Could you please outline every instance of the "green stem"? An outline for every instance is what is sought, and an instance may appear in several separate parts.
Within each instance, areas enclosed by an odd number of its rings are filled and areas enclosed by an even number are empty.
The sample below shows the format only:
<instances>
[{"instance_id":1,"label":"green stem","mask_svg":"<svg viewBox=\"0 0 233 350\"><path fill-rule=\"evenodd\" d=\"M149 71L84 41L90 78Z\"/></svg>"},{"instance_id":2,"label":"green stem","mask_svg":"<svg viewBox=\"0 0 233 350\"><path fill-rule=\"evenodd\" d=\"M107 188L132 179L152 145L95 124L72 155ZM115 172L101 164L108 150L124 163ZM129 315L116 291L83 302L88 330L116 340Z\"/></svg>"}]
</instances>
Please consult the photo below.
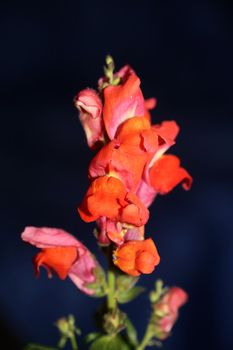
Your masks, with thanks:
<instances>
[{"instance_id":1,"label":"green stem","mask_svg":"<svg viewBox=\"0 0 233 350\"><path fill-rule=\"evenodd\" d=\"M115 275L113 271L110 266L108 273L108 290L107 301L108 309L110 310L114 310L116 307L115 288Z\"/></svg>"},{"instance_id":2,"label":"green stem","mask_svg":"<svg viewBox=\"0 0 233 350\"><path fill-rule=\"evenodd\" d=\"M151 330L151 326L149 323L143 338L141 342L136 349L137 350L144 350L146 348L153 337L153 332Z\"/></svg>"},{"instance_id":3,"label":"green stem","mask_svg":"<svg viewBox=\"0 0 233 350\"><path fill-rule=\"evenodd\" d=\"M78 346L75 335L74 334L70 337L71 347L72 345L72 350L78 350Z\"/></svg>"}]
</instances>

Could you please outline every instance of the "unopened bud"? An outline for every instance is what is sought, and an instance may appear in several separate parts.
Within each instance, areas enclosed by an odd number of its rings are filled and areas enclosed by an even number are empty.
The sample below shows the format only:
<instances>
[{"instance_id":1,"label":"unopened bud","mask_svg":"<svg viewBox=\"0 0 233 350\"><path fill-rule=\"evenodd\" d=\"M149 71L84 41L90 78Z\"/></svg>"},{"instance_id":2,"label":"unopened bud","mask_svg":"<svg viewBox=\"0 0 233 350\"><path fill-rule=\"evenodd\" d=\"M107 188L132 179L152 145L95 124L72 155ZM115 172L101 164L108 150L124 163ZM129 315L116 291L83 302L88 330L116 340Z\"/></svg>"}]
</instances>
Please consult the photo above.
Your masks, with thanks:
<instances>
[{"instance_id":1,"label":"unopened bud","mask_svg":"<svg viewBox=\"0 0 233 350\"><path fill-rule=\"evenodd\" d=\"M118 333L124 329L125 327L125 320L126 316L125 313L124 313L117 308L115 308L115 309L109 312L104 315L104 322L103 326L105 330L108 334L114 334Z\"/></svg>"}]
</instances>

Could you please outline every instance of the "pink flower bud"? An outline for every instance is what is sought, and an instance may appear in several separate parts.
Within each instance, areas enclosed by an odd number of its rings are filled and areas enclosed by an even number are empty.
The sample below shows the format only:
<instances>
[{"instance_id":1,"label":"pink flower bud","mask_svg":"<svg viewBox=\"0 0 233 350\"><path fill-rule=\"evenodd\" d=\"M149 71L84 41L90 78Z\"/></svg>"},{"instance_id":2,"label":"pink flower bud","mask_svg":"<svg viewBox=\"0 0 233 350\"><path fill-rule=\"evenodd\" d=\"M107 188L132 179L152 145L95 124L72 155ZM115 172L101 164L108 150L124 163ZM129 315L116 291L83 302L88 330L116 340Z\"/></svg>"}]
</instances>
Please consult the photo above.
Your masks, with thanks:
<instances>
[{"instance_id":1,"label":"pink flower bud","mask_svg":"<svg viewBox=\"0 0 233 350\"><path fill-rule=\"evenodd\" d=\"M79 111L79 117L83 127L86 134L87 141L90 148L94 148L98 142L104 142L104 130L102 114L102 102L99 96L96 91L91 89L87 88L78 93L74 98L74 102L76 107Z\"/></svg>"},{"instance_id":2,"label":"pink flower bud","mask_svg":"<svg viewBox=\"0 0 233 350\"><path fill-rule=\"evenodd\" d=\"M94 269L101 268L95 258L85 246L73 236L62 229L42 227L43 228L35 227L26 227L21 236L22 240L41 249L40 253L37 253L33 260L36 276L38 276L40 267L41 266L45 267L48 273L48 277L52 278L52 272L56 272L61 279L64 279L68 276L80 290L89 295L94 295L95 291L92 289L88 289L88 284L92 284L96 282L96 278L94 274Z\"/></svg>"},{"instance_id":3,"label":"pink flower bud","mask_svg":"<svg viewBox=\"0 0 233 350\"><path fill-rule=\"evenodd\" d=\"M167 290L158 302L153 305L155 318L155 325L156 337L160 339L164 339L168 337L170 332L172 329L178 317L179 308L187 302L188 296L186 292L182 289L178 287L173 287Z\"/></svg>"}]
</instances>

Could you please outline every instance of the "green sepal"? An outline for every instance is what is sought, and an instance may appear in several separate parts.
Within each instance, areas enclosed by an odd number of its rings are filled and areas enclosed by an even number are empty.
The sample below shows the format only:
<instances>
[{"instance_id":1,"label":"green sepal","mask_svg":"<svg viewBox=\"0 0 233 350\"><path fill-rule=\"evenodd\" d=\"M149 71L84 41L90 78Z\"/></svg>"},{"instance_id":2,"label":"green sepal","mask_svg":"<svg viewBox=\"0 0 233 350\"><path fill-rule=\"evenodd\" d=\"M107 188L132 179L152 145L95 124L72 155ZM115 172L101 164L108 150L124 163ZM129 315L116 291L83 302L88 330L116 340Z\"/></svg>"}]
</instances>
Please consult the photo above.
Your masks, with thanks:
<instances>
[{"instance_id":1,"label":"green sepal","mask_svg":"<svg viewBox=\"0 0 233 350\"><path fill-rule=\"evenodd\" d=\"M137 297L146 290L145 289L145 288L138 286L121 293L118 293L117 298L118 303L123 304L131 301Z\"/></svg>"},{"instance_id":2,"label":"green sepal","mask_svg":"<svg viewBox=\"0 0 233 350\"><path fill-rule=\"evenodd\" d=\"M151 290L149 297L152 304L156 304L162 296L167 290L166 286L165 288L163 282L161 279L158 279L155 283L155 288L152 292Z\"/></svg>"},{"instance_id":3,"label":"green sepal","mask_svg":"<svg viewBox=\"0 0 233 350\"><path fill-rule=\"evenodd\" d=\"M81 330L76 326L75 321L75 317L72 315L68 315L68 317L64 317L57 320L55 324L56 328L57 327L60 334L60 338L57 345L59 349L64 349L68 341L70 341L72 345L74 342L76 345L76 335L80 335L81 334Z\"/></svg>"},{"instance_id":4,"label":"green sepal","mask_svg":"<svg viewBox=\"0 0 233 350\"><path fill-rule=\"evenodd\" d=\"M84 341L86 344L92 342L97 339L97 338L101 336L101 333L97 332L93 332L88 334L87 334L84 339Z\"/></svg>"},{"instance_id":5,"label":"green sepal","mask_svg":"<svg viewBox=\"0 0 233 350\"><path fill-rule=\"evenodd\" d=\"M122 274L121 275L117 277L116 282L117 292L122 293L120 292L125 292L127 290L132 288L138 282L139 278L140 277L135 277L130 275Z\"/></svg>"},{"instance_id":6,"label":"green sepal","mask_svg":"<svg viewBox=\"0 0 233 350\"><path fill-rule=\"evenodd\" d=\"M89 350L130 350L130 348L124 341L121 336L117 335L106 335L102 336L93 342L90 347Z\"/></svg>"},{"instance_id":7,"label":"green sepal","mask_svg":"<svg viewBox=\"0 0 233 350\"><path fill-rule=\"evenodd\" d=\"M116 334L120 332L125 328L125 324L126 314L123 312L116 306L116 308L110 311L103 315L103 327L106 333L112 335Z\"/></svg>"}]
</instances>

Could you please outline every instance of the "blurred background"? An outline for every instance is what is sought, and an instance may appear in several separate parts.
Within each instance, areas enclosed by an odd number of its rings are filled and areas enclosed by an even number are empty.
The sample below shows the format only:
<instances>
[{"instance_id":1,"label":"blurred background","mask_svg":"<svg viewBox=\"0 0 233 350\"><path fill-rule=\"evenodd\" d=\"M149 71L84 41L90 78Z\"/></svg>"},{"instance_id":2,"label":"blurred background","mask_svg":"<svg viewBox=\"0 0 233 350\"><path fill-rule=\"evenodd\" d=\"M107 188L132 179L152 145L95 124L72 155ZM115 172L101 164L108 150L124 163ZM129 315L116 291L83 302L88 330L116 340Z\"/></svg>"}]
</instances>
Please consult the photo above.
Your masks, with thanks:
<instances>
[{"instance_id":1,"label":"blurred background","mask_svg":"<svg viewBox=\"0 0 233 350\"><path fill-rule=\"evenodd\" d=\"M181 157L183 166L193 175L194 183L190 193L178 188L168 195L157 198L151 209L151 216L146 233L154 238L161 256L161 264L152 275L140 278L143 285L152 288L156 278L161 276L167 285L179 285L189 292L189 303L181 310L180 319L174 328L173 336L164 343L163 350L233 349L232 327L233 301L232 257L233 249L232 218L233 174L232 159L233 137L232 103L233 53L233 2L225 0L167 1L163 0L139 1L70 1L13 1L1 3L1 53L0 57L1 93L1 203L1 240L0 337L6 348L18 350L29 341L55 345L58 333L53 324L58 317L73 313L84 333L95 330L92 314L99 302L80 293L68 279L64 282L55 277L49 281L43 269L39 281L34 278L31 260L37 250L22 243L19 236L26 225L60 227L74 234L99 256L101 255L92 234L94 225L82 223L76 211L87 188L87 167L93 155L88 147L72 101L75 94L85 87L95 87L102 70L106 54L112 54L118 68L128 62L142 79L142 88L145 98L156 96L159 105L153 113L153 123L174 118L181 127L177 143L171 151ZM148 297L142 294L136 301L124 307L135 321L141 337L150 313Z\"/></svg>"}]
</instances>

